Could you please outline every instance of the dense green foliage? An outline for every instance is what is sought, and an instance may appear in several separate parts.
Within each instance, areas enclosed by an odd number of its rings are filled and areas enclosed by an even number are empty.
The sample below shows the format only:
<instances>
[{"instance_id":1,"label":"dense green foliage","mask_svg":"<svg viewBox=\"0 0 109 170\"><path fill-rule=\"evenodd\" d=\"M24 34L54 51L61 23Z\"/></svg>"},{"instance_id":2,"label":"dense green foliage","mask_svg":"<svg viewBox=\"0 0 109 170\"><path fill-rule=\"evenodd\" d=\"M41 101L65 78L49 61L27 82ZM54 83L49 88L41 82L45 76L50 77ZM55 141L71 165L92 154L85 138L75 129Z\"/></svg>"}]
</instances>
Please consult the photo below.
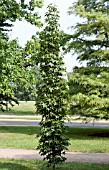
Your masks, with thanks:
<instances>
[{"instance_id":1,"label":"dense green foliage","mask_svg":"<svg viewBox=\"0 0 109 170\"><path fill-rule=\"evenodd\" d=\"M13 101L17 102L18 101L14 98L13 93L14 83L18 81L21 76L20 74L22 71L21 60L22 62L22 48L21 50L16 40L10 41L6 41L5 39L1 39L0 42L0 106L3 107L1 106L5 105L5 101L9 101L7 102Z\"/></svg>"},{"instance_id":2,"label":"dense green foliage","mask_svg":"<svg viewBox=\"0 0 109 170\"><path fill-rule=\"evenodd\" d=\"M39 39L34 34L30 40L29 39L25 45L25 48L23 50L23 66L25 71L25 75L26 75L25 79L19 83L19 82L17 83L16 81L16 88L14 90L15 95L18 100L25 101L35 101L36 99L36 95L38 86L40 82L41 75L40 74L38 63L38 55L40 46L39 41Z\"/></svg>"},{"instance_id":3,"label":"dense green foliage","mask_svg":"<svg viewBox=\"0 0 109 170\"><path fill-rule=\"evenodd\" d=\"M66 83L63 77L63 72L64 74L65 70L63 66L63 58L60 54L60 50L62 43L61 39L62 33L59 29L59 23L58 25L59 16L58 12L55 6L49 5L48 7L48 11L45 15L45 27L39 34L40 50L39 54L39 58L41 78L41 82L39 87L38 88L38 95L36 103L37 110L37 114L38 113L42 115L42 119L40 124L41 126L41 132L40 136L39 147L41 155L44 155L44 158L48 160L48 166L52 164L53 165L53 169L55 169L55 165L59 162L63 162L66 158L62 155L65 154L64 150L68 144L68 142L65 136L64 117L66 116L67 100L67 90Z\"/></svg>"},{"instance_id":4,"label":"dense green foliage","mask_svg":"<svg viewBox=\"0 0 109 170\"><path fill-rule=\"evenodd\" d=\"M0 3L0 32L3 31L7 30L9 29L4 27L11 27L13 22L17 21L15 20L17 19L21 20L24 19L32 24L40 26L42 24L39 21L40 16L39 16L37 12L35 11L36 7L42 7L42 4L43 0L30 0L28 4L24 2L26 1L24 0L18 0L20 1L12 0L1 0Z\"/></svg>"},{"instance_id":5,"label":"dense green foliage","mask_svg":"<svg viewBox=\"0 0 109 170\"><path fill-rule=\"evenodd\" d=\"M12 25L17 19L21 20L24 19L32 24L39 26L41 26L39 19L40 18L36 11L36 7L41 7L42 5L42 1L32 0L30 0L29 4L26 4L24 0L22 0L19 2L15 0L1 0L0 3L0 105L1 109L3 109L3 105L7 105L7 100L10 104L12 102L10 101L18 102L15 98L14 92L17 84L21 82L26 85L25 90L27 87L27 83L29 79L30 73L29 69L24 69L26 68L25 63L27 62L25 59L24 53L24 49L21 48L16 40L9 41L8 32L12 26Z\"/></svg>"},{"instance_id":6,"label":"dense green foliage","mask_svg":"<svg viewBox=\"0 0 109 170\"><path fill-rule=\"evenodd\" d=\"M79 21L76 25L72 27L74 29L74 33L73 35L69 35L67 36L68 44L67 42L68 47L67 49L68 51L72 50L73 54L77 54L78 58L76 59L82 63L84 60L86 63L86 67L75 67L72 74L71 72L69 75L69 83L71 98L71 114L78 114L82 116L89 117L104 119L109 119L109 68L108 64L109 60L109 5L107 0L102 0L104 1L98 0L99 1L88 0L90 1L83 0L79 0L74 3L73 2L73 6L69 8L69 13L80 17Z\"/></svg>"}]
</instances>

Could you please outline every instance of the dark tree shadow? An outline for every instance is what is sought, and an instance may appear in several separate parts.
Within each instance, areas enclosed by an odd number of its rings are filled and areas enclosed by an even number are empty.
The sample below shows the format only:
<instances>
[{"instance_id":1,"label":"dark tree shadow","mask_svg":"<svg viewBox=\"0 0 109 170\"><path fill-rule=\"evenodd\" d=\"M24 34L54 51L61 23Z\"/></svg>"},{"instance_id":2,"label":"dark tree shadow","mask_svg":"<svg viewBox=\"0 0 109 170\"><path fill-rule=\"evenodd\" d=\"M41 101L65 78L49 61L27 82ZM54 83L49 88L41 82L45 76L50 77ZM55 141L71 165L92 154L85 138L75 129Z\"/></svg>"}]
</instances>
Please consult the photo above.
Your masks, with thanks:
<instances>
[{"instance_id":1,"label":"dark tree shadow","mask_svg":"<svg viewBox=\"0 0 109 170\"><path fill-rule=\"evenodd\" d=\"M1 159L3 160L0 160L0 169L7 170L43 170L43 169L45 166L43 162L38 160L28 160L30 161L26 160L8 159L9 160L5 159Z\"/></svg>"},{"instance_id":2,"label":"dark tree shadow","mask_svg":"<svg viewBox=\"0 0 109 170\"><path fill-rule=\"evenodd\" d=\"M39 134L40 128L39 126L0 126L0 132L3 133L11 133L26 134L31 135L35 134Z\"/></svg>"}]
</instances>

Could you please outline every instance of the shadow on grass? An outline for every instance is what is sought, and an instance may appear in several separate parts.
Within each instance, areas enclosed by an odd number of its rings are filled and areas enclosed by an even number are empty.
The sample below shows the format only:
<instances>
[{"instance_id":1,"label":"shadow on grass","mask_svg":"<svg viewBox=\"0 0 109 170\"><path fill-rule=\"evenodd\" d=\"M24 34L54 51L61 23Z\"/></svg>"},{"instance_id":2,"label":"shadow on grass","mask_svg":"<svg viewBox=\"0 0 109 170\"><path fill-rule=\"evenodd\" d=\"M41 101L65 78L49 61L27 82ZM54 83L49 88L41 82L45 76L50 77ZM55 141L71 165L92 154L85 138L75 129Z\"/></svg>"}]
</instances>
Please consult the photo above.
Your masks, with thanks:
<instances>
[{"instance_id":1,"label":"shadow on grass","mask_svg":"<svg viewBox=\"0 0 109 170\"><path fill-rule=\"evenodd\" d=\"M35 134L39 134L40 130L40 127L38 126L0 126L0 133L13 133L24 134L31 135Z\"/></svg>"},{"instance_id":2,"label":"shadow on grass","mask_svg":"<svg viewBox=\"0 0 109 170\"><path fill-rule=\"evenodd\" d=\"M27 160L13 159L0 159L0 170L42 170L44 166L44 163L42 161L38 160Z\"/></svg>"},{"instance_id":3,"label":"shadow on grass","mask_svg":"<svg viewBox=\"0 0 109 170\"><path fill-rule=\"evenodd\" d=\"M109 128L101 128L97 127L99 128L96 128L92 127L94 128L90 127L79 127L73 128L75 127L71 127L66 131L68 131L67 134L69 138L82 139L87 140L88 139L92 139L100 137L103 138L101 137L109 138Z\"/></svg>"},{"instance_id":4,"label":"shadow on grass","mask_svg":"<svg viewBox=\"0 0 109 170\"><path fill-rule=\"evenodd\" d=\"M31 160L33 161L21 160L9 159L7 160L3 159L1 160L0 161L0 170L52 170L52 168L47 168L46 163L47 162L39 161L35 161ZM56 166L56 170L93 170L91 169L96 170L107 170L109 169L109 165L105 164L101 164L89 163L80 163L71 162L67 163L64 163L60 165L58 165Z\"/></svg>"},{"instance_id":5,"label":"shadow on grass","mask_svg":"<svg viewBox=\"0 0 109 170\"><path fill-rule=\"evenodd\" d=\"M67 131L66 136L67 134L68 138L82 139L86 140L85 139L87 140L88 139L93 139L97 137L101 137L102 138L102 137L109 138L109 128L98 128L82 127L67 127ZM38 126L0 126L0 132L3 133L13 133L24 134L31 135L36 134L36 135L40 133L40 127ZM102 134L107 134L107 136L105 135L103 136ZM100 135L101 133L101 136Z\"/></svg>"},{"instance_id":6,"label":"shadow on grass","mask_svg":"<svg viewBox=\"0 0 109 170\"><path fill-rule=\"evenodd\" d=\"M32 116L36 114L36 111L24 111L20 110L22 111L17 110L19 111L13 110L11 110L6 114L11 115L23 116L27 116L27 115L31 116L32 114Z\"/></svg>"},{"instance_id":7,"label":"shadow on grass","mask_svg":"<svg viewBox=\"0 0 109 170\"><path fill-rule=\"evenodd\" d=\"M0 159L0 170L48 170L47 165L46 167L46 162L45 162L38 160L21 160L17 159L19 160L15 159Z\"/></svg>"},{"instance_id":8,"label":"shadow on grass","mask_svg":"<svg viewBox=\"0 0 109 170\"><path fill-rule=\"evenodd\" d=\"M5 170L3 169L8 170L31 170L31 168L28 168L28 167L18 163L9 162L1 163L0 161L0 169L3 170L1 169Z\"/></svg>"}]
</instances>

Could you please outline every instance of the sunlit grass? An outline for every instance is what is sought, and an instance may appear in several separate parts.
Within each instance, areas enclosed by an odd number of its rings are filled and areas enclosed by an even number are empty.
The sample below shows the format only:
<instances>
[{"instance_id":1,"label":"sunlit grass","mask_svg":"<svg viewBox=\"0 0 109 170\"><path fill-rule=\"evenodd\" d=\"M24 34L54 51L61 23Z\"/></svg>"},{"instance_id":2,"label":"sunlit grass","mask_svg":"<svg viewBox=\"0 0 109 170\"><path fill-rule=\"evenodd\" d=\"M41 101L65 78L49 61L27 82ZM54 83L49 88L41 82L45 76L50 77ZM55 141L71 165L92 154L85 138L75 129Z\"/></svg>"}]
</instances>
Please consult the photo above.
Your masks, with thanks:
<instances>
[{"instance_id":1,"label":"sunlit grass","mask_svg":"<svg viewBox=\"0 0 109 170\"><path fill-rule=\"evenodd\" d=\"M45 162L37 160L25 160L9 159L0 159L0 170L52 170L52 168L47 168ZM93 170L91 169L96 170L109 170L109 166L108 164L86 163L77 163L74 162L70 163L64 163L60 165L58 165L56 166L56 170Z\"/></svg>"},{"instance_id":2,"label":"sunlit grass","mask_svg":"<svg viewBox=\"0 0 109 170\"><path fill-rule=\"evenodd\" d=\"M2 115L3 114L7 115L5 114L16 115L34 115L36 113L35 102L36 101L19 101L19 105L14 103L14 106L13 107L9 105L9 110L7 113L6 111L4 112L0 111Z\"/></svg>"},{"instance_id":3,"label":"sunlit grass","mask_svg":"<svg viewBox=\"0 0 109 170\"><path fill-rule=\"evenodd\" d=\"M109 153L109 137L99 137L93 136L95 137L89 136L89 134L101 132L105 133L105 132L109 133L109 128L77 128L71 127L73 128L68 128L68 132L67 135L70 139L70 143L69 148L68 146L69 151L83 152L96 152L101 153L101 152L105 153ZM36 149L39 140L38 137L36 137L40 132L40 127L32 126L0 126L0 147L5 148L17 148L32 149Z\"/></svg>"}]
</instances>

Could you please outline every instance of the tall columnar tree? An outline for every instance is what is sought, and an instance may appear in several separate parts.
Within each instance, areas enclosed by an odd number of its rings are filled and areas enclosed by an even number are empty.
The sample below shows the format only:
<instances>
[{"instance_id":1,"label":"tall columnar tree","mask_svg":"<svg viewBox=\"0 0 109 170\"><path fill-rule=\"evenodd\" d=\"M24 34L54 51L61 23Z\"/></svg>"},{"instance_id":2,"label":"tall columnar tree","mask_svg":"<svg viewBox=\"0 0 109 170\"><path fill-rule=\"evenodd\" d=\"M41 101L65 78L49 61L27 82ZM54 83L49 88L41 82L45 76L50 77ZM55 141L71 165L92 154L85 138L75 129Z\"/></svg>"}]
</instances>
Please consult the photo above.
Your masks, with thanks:
<instances>
[{"instance_id":1,"label":"tall columnar tree","mask_svg":"<svg viewBox=\"0 0 109 170\"><path fill-rule=\"evenodd\" d=\"M65 134L66 129L64 125L64 119L66 115L67 101L68 94L67 93L67 88L65 80L62 75L66 72L65 71L63 64L63 58L60 53L60 49L62 44L61 36L62 36L60 31L58 22L59 18L59 14L56 7L51 4L48 7L48 12L46 12L45 17L45 28L39 34L40 47L39 60L40 65L41 81L40 85L38 88L38 95L36 103L37 111L38 113L42 115L42 119L40 123L41 127L39 144L38 149L40 149L40 153L45 157L43 158L48 160L48 166L53 165L54 170L57 163L65 161L64 152L67 149L68 141Z\"/></svg>"},{"instance_id":2,"label":"tall columnar tree","mask_svg":"<svg viewBox=\"0 0 109 170\"><path fill-rule=\"evenodd\" d=\"M71 107L71 111L76 114L79 114L83 116L97 118L102 118L109 119L109 64L108 66L109 58L109 4L108 0L88 0L90 1L84 0L79 0L74 3L73 2L73 6L69 8L69 13L80 17L79 22L74 26L73 27L74 31L74 35L67 35L68 44L68 51L72 50L78 57L77 59L82 63L84 60L86 63L86 67L74 68L73 73L70 74L69 77L70 92L72 96Z\"/></svg>"},{"instance_id":3,"label":"tall columnar tree","mask_svg":"<svg viewBox=\"0 0 109 170\"><path fill-rule=\"evenodd\" d=\"M8 32L11 28L13 24L17 19L20 20L24 19L25 20L30 23L35 25L40 26L41 24L39 20L40 17L36 11L36 7L41 7L43 1L41 0L30 0L28 5L25 2L25 0L18 0L20 1L12 0L1 0L0 3L0 107L3 108L2 106L6 104L6 101L12 102L10 101L15 101L17 102L14 97L13 88L16 82L19 81L23 81L26 85L28 81L27 80L29 76L29 72L26 70L25 69L25 59L23 56L24 52L22 48L19 46L17 41L15 40L9 41Z\"/></svg>"}]
</instances>

